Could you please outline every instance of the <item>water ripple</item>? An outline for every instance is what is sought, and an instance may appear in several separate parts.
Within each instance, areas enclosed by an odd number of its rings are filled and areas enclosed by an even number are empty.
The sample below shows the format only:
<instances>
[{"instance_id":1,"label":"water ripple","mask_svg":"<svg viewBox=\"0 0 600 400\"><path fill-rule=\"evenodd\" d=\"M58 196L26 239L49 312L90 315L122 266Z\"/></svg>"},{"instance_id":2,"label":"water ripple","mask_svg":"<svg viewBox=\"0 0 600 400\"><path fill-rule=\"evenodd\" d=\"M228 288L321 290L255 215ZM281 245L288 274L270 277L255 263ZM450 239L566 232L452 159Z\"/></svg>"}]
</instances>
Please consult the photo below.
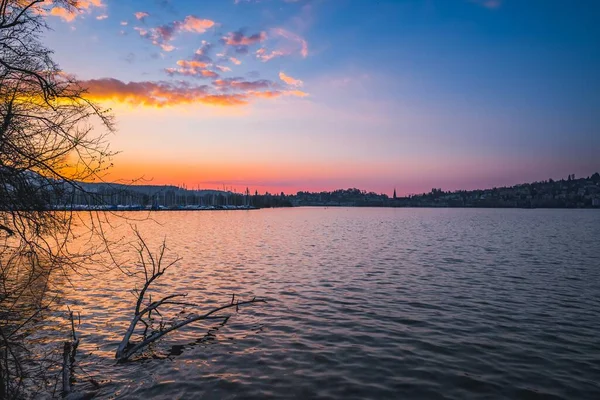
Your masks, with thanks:
<instances>
[{"instance_id":1,"label":"water ripple","mask_svg":"<svg viewBox=\"0 0 600 400\"><path fill-rule=\"evenodd\" d=\"M155 350L166 357L115 366L112 356L133 308L129 293L135 282L117 275L98 283L75 282L79 290L68 290L64 301L82 312L82 368L103 382L98 398L216 398L324 398L533 399L600 399L600 212L577 210L464 210L322 209L304 208L242 212L183 212L154 214L160 225L149 222L138 224L147 237L168 238L169 246L185 260L162 278L164 291L187 292L190 298L207 307L228 301L234 292L242 296L262 296L270 301L263 306L245 308L223 327L202 323L181 331L163 341Z\"/></svg>"}]
</instances>

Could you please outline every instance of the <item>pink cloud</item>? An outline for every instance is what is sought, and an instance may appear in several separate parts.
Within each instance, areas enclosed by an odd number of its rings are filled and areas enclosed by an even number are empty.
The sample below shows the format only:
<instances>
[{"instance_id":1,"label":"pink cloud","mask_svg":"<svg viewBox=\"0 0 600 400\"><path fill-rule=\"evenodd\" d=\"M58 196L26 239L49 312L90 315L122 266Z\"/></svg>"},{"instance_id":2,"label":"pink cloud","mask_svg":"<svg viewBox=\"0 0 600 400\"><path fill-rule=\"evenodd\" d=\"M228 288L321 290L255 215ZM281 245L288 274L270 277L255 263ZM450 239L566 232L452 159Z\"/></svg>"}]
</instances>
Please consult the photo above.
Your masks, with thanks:
<instances>
[{"instance_id":1,"label":"pink cloud","mask_svg":"<svg viewBox=\"0 0 600 400\"><path fill-rule=\"evenodd\" d=\"M141 11L137 12L135 12L134 15L137 20L142 20L149 16L149 13Z\"/></svg>"},{"instance_id":2,"label":"pink cloud","mask_svg":"<svg viewBox=\"0 0 600 400\"><path fill-rule=\"evenodd\" d=\"M178 60L177 64L180 68L166 68L165 71L169 76L177 75L188 76L192 77L205 78L217 78L218 74L215 72L207 69L211 64L206 62L195 60Z\"/></svg>"},{"instance_id":3,"label":"pink cloud","mask_svg":"<svg viewBox=\"0 0 600 400\"><path fill-rule=\"evenodd\" d=\"M288 40L296 44L297 49L303 58L306 58L308 55L308 44L306 40L300 36L296 34L286 30L282 28L274 28L270 31L275 35L277 35Z\"/></svg>"},{"instance_id":4,"label":"pink cloud","mask_svg":"<svg viewBox=\"0 0 600 400\"><path fill-rule=\"evenodd\" d=\"M289 85L299 87L303 85L303 83L301 80L293 78L289 76L282 72L279 73L279 78L284 82Z\"/></svg>"},{"instance_id":5,"label":"pink cloud","mask_svg":"<svg viewBox=\"0 0 600 400\"><path fill-rule=\"evenodd\" d=\"M267 37L266 32L262 31L258 33L249 36L245 36L242 31L231 32L226 36L222 38L225 44L233 46L247 46L264 41Z\"/></svg>"},{"instance_id":6,"label":"pink cloud","mask_svg":"<svg viewBox=\"0 0 600 400\"><path fill-rule=\"evenodd\" d=\"M214 26L215 22L211 20L198 18L190 15L186 17L182 22L178 24L178 29L183 31L199 33L204 33L208 29Z\"/></svg>"},{"instance_id":7,"label":"pink cloud","mask_svg":"<svg viewBox=\"0 0 600 400\"><path fill-rule=\"evenodd\" d=\"M228 66L215 65L215 68L222 72L230 72L232 71L231 68L227 67Z\"/></svg>"},{"instance_id":8,"label":"pink cloud","mask_svg":"<svg viewBox=\"0 0 600 400\"><path fill-rule=\"evenodd\" d=\"M256 51L256 57L262 61L265 62L269 61L274 58L284 56L288 54L278 50L276 50L269 52L264 48L261 48Z\"/></svg>"}]
</instances>

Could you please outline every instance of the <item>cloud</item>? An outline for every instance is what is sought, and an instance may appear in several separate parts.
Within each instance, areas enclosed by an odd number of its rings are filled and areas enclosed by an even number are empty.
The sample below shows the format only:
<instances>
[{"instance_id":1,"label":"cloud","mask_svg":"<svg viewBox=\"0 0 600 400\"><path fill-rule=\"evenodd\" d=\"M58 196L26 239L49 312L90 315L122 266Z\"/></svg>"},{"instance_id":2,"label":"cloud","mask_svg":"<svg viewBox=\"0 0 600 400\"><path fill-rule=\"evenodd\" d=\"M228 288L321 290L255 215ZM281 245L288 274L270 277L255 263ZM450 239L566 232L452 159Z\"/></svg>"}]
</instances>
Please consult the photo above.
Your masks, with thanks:
<instances>
[{"instance_id":1,"label":"cloud","mask_svg":"<svg viewBox=\"0 0 600 400\"><path fill-rule=\"evenodd\" d=\"M489 9L495 9L499 8L502 4L502 0L469 0L472 2L479 5Z\"/></svg>"},{"instance_id":2,"label":"cloud","mask_svg":"<svg viewBox=\"0 0 600 400\"><path fill-rule=\"evenodd\" d=\"M126 21L121 21L120 24L122 26L127 26L128 24L128 22Z\"/></svg>"},{"instance_id":3,"label":"cloud","mask_svg":"<svg viewBox=\"0 0 600 400\"><path fill-rule=\"evenodd\" d=\"M212 44L204 40L202 40L201 45L202 46L195 51L194 59L201 61L207 62L208 63L212 62L212 60L209 54L212 48Z\"/></svg>"},{"instance_id":4,"label":"cloud","mask_svg":"<svg viewBox=\"0 0 600 400\"><path fill-rule=\"evenodd\" d=\"M282 72L279 73L279 78L284 82L289 85L299 87L303 85L303 81L293 78L289 76Z\"/></svg>"},{"instance_id":5,"label":"cloud","mask_svg":"<svg viewBox=\"0 0 600 400\"><path fill-rule=\"evenodd\" d=\"M299 52L304 59L308 56L308 45L307 41L300 36L296 34L286 30L282 28L271 28L271 33L286 39L291 42L294 43L297 48L295 50L299 51ZM291 53L291 49L288 51L282 51L288 54Z\"/></svg>"},{"instance_id":6,"label":"cloud","mask_svg":"<svg viewBox=\"0 0 600 400\"><path fill-rule=\"evenodd\" d=\"M135 12L134 15L137 20L143 20L150 15L149 13L142 11L138 11L140 12Z\"/></svg>"},{"instance_id":7,"label":"cloud","mask_svg":"<svg viewBox=\"0 0 600 400\"><path fill-rule=\"evenodd\" d=\"M280 39L275 44L276 49L269 51L267 48L263 47L259 49L255 52L256 57L263 62L267 62L275 58L291 55L297 53L301 55L304 58L308 56L308 45L307 41L298 35L286 30L282 28L273 28L271 31L271 37Z\"/></svg>"},{"instance_id":8,"label":"cloud","mask_svg":"<svg viewBox=\"0 0 600 400\"><path fill-rule=\"evenodd\" d=\"M232 71L230 67L218 65L215 65L215 68L222 72L230 72Z\"/></svg>"},{"instance_id":9,"label":"cloud","mask_svg":"<svg viewBox=\"0 0 600 400\"><path fill-rule=\"evenodd\" d=\"M268 80L245 81L240 78L227 78L225 79L218 79L213 82L214 86L221 89L228 89L247 92L248 91L256 92L257 91L267 89L273 89L276 85L272 82Z\"/></svg>"},{"instance_id":10,"label":"cloud","mask_svg":"<svg viewBox=\"0 0 600 400\"><path fill-rule=\"evenodd\" d=\"M212 44L204 40L201 43L201 47L196 50L195 53L195 54L199 55L204 56L208 55L208 53L211 49L212 48Z\"/></svg>"},{"instance_id":11,"label":"cloud","mask_svg":"<svg viewBox=\"0 0 600 400\"><path fill-rule=\"evenodd\" d=\"M214 78L218 77L219 76L216 72L208 70L201 70L200 72L203 77Z\"/></svg>"},{"instance_id":12,"label":"cloud","mask_svg":"<svg viewBox=\"0 0 600 400\"><path fill-rule=\"evenodd\" d=\"M216 78L219 76L216 72L206 69L212 65L206 62L195 60L178 60L177 64L179 68L166 68L165 71L168 75L172 76L177 75L187 76L201 78Z\"/></svg>"},{"instance_id":13,"label":"cloud","mask_svg":"<svg viewBox=\"0 0 600 400\"><path fill-rule=\"evenodd\" d=\"M165 51L172 51L175 47L170 44L169 43L177 33L182 32L204 33L210 27L214 26L214 21L198 18L192 15L185 17L182 21L177 21L154 28L147 29L138 27L134 28L143 37L151 40L152 44L159 46Z\"/></svg>"},{"instance_id":14,"label":"cloud","mask_svg":"<svg viewBox=\"0 0 600 400\"><path fill-rule=\"evenodd\" d=\"M95 18L98 20L103 20L108 18L108 15L104 14L102 15L100 15Z\"/></svg>"},{"instance_id":15,"label":"cloud","mask_svg":"<svg viewBox=\"0 0 600 400\"><path fill-rule=\"evenodd\" d=\"M200 78L216 78L219 76L216 72L208 70L203 69L185 68L166 68L165 71L168 75L173 76L177 75L193 77Z\"/></svg>"},{"instance_id":16,"label":"cloud","mask_svg":"<svg viewBox=\"0 0 600 400\"><path fill-rule=\"evenodd\" d=\"M183 83L153 82L148 81L142 82L131 82L127 83L113 78L105 78L85 81L81 83L88 88L87 98L94 101L109 101L136 106L151 106L158 107L197 104L220 106L236 106L248 104L251 100L259 98L268 99L284 96L304 97L309 94L296 90L288 91L268 90L262 91L265 86L259 82L248 82L242 87L251 89L238 93L213 93L208 85L191 85ZM235 82L242 83L237 81L227 81L231 84Z\"/></svg>"},{"instance_id":17,"label":"cloud","mask_svg":"<svg viewBox=\"0 0 600 400\"><path fill-rule=\"evenodd\" d=\"M102 0L78 0L77 3L77 7L81 9L89 9L93 7L102 7L106 6L102 3Z\"/></svg>"},{"instance_id":18,"label":"cloud","mask_svg":"<svg viewBox=\"0 0 600 400\"><path fill-rule=\"evenodd\" d=\"M77 11L72 10L68 10L62 7L54 7L49 11L49 15L58 17L62 19L66 22L71 22L76 18L78 14Z\"/></svg>"},{"instance_id":19,"label":"cloud","mask_svg":"<svg viewBox=\"0 0 600 400\"><path fill-rule=\"evenodd\" d=\"M282 96L286 96L305 97L309 94L298 90L286 90L284 91L273 91L251 92L248 93L253 97L264 98L270 99Z\"/></svg>"},{"instance_id":20,"label":"cloud","mask_svg":"<svg viewBox=\"0 0 600 400\"><path fill-rule=\"evenodd\" d=\"M200 33L204 33L208 29L215 25L214 21L211 20L198 18L190 15L186 17L183 21L179 23L176 21L175 23L179 30L190 32Z\"/></svg>"},{"instance_id":21,"label":"cloud","mask_svg":"<svg viewBox=\"0 0 600 400\"><path fill-rule=\"evenodd\" d=\"M180 67L191 68L208 68L206 67L210 65L209 64L204 62L192 60L178 60L177 63Z\"/></svg>"},{"instance_id":22,"label":"cloud","mask_svg":"<svg viewBox=\"0 0 600 400\"><path fill-rule=\"evenodd\" d=\"M183 104L188 104L199 102L208 95L206 86L194 86L179 84L172 84L164 82L132 82L126 83L116 79L110 78L96 79L82 82L84 86L88 88L88 98L98 101L113 101L126 104L134 105L159 106Z\"/></svg>"},{"instance_id":23,"label":"cloud","mask_svg":"<svg viewBox=\"0 0 600 400\"><path fill-rule=\"evenodd\" d=\"M257 58L264 62L270 61L272 59L277 57L281 57L288 54L281 51L276 50L269 52L264 48L260 48L255 53Z\"/></svg>"},{"instance_id":24,"label":"cloud","mask_svg":"<svg viewBox=\"0 0 600 400\"><path fill-rule=\"evenodd\" d=\"M164 51L168 52L173 51L175 47L168 43L172 38L174 34L174 30L169 26L163 26L157 28L147 29L138 27L134 27L141 37L148 39L155 45L161 47Z\"/></svg>"},{"instance_id":25,"label":"cloud","mask_svg":"<svg viewBox=\"0 0 600 400\"><path fill-rule=\"evenodd\" d=\"M80 0L76 2L76 6L68 7L56 6L52 0L45 0L32 6L33 13L44 16L55 16L60 18L66 22L71 22L77 18L80 15L91 12L93 8L105 7L101 0Z\"/></svg>"},{"instance_id":26,"label":"cloud","mask_svg":"<svg viewBox=\"0 0 600 400\"><path fill-rule=\"evenodd\" d=\"M305 97L309 96L309 94L305 92L298 90L291 90L289 91L285 91L284 94L299 97Z\"/></svg>"},{"instance_id":27,"label":"cloud","mask_svg":"<svg viewBox=\"0 0 600 400\"><path fill-rule=\"evenodd\" d=\"M239 65L243 63L238 59L234 57L230 57L229 60L236 65Z\"/></svg>"},{"instance_id":28,"label":"cloud","mask_svg":"<svg viewBox=\"0 0 600 400\"><path fill-rule=\"evenodd\" d=\"M258 33L249 36L245 36L243 31L239 30L241 31L231 32L222 38L224 44L232 46L247 46L255 44L266 40L267 36L266 32L262 31Z\"/></svg>"}]
</instances>

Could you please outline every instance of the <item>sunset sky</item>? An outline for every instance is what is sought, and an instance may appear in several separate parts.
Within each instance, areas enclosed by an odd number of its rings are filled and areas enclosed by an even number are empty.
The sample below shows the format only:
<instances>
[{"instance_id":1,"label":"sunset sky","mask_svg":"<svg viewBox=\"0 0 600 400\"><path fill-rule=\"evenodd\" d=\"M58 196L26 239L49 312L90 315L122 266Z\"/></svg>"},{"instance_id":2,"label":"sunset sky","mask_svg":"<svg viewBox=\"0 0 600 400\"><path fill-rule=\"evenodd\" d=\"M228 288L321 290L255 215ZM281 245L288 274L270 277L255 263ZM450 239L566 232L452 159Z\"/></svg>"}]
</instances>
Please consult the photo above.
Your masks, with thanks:
<instances>
[{"instance_id":1,"label":"sunset sky","mask_svg":"<svg viewBox=\"0 0 600 400\"><path fill-rule=\"evenodd\" d=\"M111 147L119 152L107 180L145 178L156 184L185 184L190 188L230 188L292 193L301 190L329 190L352 187L390 194L395 187L400 194L425 192L436 186L445 190L491 187L552 178L589 175L600 168L600 1L508 0L147 0L141 1L81 0L82 10L77 15L47 4L47 18L53 30L43 38L63 70L83 80L93 99L114 110L118 131L111 139Z\"/></svg>"}]
</instances>

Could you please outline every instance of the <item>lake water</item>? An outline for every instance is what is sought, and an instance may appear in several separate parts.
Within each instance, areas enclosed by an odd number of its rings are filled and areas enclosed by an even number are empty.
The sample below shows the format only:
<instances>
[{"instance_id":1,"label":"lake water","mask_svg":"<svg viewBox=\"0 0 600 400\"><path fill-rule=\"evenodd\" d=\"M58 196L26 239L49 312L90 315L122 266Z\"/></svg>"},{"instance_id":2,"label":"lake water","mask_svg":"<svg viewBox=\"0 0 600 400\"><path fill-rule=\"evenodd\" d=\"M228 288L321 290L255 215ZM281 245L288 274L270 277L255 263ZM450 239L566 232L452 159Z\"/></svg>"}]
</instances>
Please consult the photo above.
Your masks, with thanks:
<instances>
[{"instance_id":1,"label":"lake water","mask_svg":"<svg viewBox=\"0 0 600 400\"><path fill-rule=\"evenodd\" d=\"M255 296L267 299L268 303L244 307L222 327L214 322L197 324L166 337L152 349L154 357L117 365L113 355L133 313L133 280L113 271L103 279L87 280L73 275L76 291L65 286L62 301L81 313L79 363L75 388L88 389L87 375L101 382L99 398L283 398L528 399L545 398L600 399L600 212L593 210L538 210L295 208L248 211L186 212L153 212L153 221L138 222L141 231L154 247L164 235L171 250L184 259L165 274L157 287L164 293L184 292L203 309L230 302L232 292L245 299Z\"/></svg>"}]
</instances>

